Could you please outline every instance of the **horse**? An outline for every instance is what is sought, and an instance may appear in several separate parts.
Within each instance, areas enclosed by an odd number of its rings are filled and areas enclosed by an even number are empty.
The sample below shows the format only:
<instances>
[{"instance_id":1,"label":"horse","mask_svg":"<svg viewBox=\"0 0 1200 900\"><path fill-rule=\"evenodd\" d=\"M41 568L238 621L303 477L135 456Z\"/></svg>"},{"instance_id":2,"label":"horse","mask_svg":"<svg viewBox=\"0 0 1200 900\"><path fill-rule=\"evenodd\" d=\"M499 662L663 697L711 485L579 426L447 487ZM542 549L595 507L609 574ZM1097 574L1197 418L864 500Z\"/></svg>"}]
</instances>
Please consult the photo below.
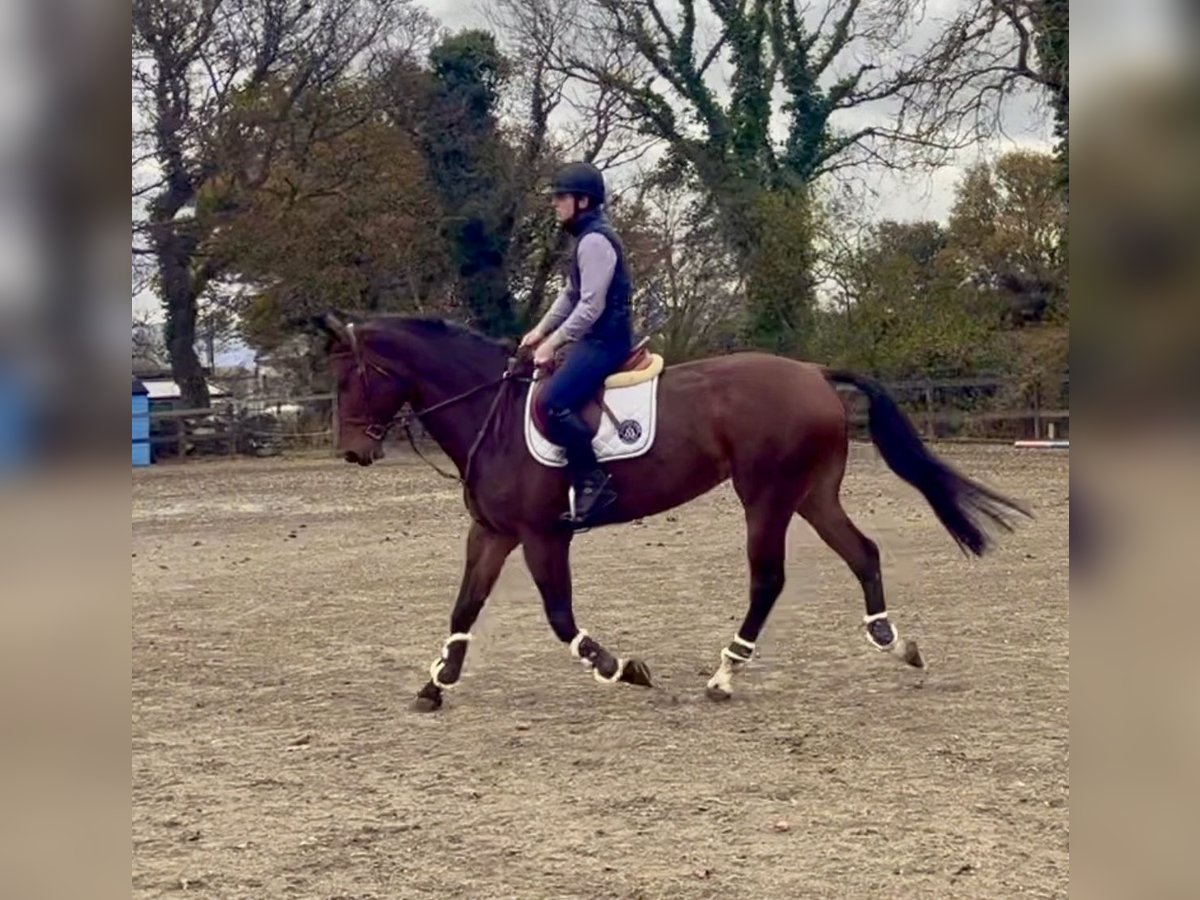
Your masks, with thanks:
<instances>
[{"instance_id":1,"label":"horse","mask_svg":"<svg viewBox=\"0 0 1200 900\"><path fill-rule=\"evenodd\" d=\"M732 698L734 678L755 655L756 642L785 584L786 535L794 516L803 518L854 573L863 591L865 636L872 646L917 669L926 666L915 641L901 639L887 612L878 546L853 523L838 499L849 452L848 413L835 385L849 385L867 397L869 435L889 469L921 493L963 553L981 556L991 547L994 527L1012 532L1015 515L1032 516L1023 505L961 474L930 451L889 393L871 378L773 354L748 351L662 366L657 377L657 415L653 445L641 456L606 463L617 497L587 527L608 527L659 514L689 502L729 480L744 509L749 582L748 610L729 644L723 647L705 693L715 701ZM456 467L464 502L470 516L465 563L444 643L413 703L419 711L434 711L460 679L472 629L510 554L520 545L552 632L599 682L653 686L646 662L617 656L575 622L569 554L576 530L562 520L569 503L567 473L536 461L525 441L525 402L536 372L530 360L513 355L514 346L444 319L392 315L352 316L334 311L314 317L306 324L325 336L325 353L337 388L337 449L347 462L367 466L383 456L383 442L392 428L414 416Z\"/></svg>"}]
</instances>

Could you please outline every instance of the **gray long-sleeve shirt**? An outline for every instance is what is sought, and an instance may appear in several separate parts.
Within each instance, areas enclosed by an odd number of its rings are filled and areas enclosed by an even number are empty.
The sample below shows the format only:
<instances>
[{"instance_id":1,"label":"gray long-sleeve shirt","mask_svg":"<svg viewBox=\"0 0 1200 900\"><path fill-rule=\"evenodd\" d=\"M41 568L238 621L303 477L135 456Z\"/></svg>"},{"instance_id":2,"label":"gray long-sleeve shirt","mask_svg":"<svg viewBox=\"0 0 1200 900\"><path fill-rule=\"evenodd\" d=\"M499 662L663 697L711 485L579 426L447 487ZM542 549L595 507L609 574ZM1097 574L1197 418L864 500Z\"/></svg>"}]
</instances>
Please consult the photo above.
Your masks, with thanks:
<instances>
[{"instance_id":1,"label":"gray long-sleeve shirt","mask_svg":"<svg viewBox=\"0 0 1200 900\"><path fill-rule=\"evenodd\" d=\"M539 324L539 330L550 335L547 339L554 348L584 336L604 310L608 290L617 264L617 254L610 241L601 234L593 232L585 235L578 243L576 252L580 273L580 286L577 294L569 283L558 295Z\"/></svg>"}]
</instances>

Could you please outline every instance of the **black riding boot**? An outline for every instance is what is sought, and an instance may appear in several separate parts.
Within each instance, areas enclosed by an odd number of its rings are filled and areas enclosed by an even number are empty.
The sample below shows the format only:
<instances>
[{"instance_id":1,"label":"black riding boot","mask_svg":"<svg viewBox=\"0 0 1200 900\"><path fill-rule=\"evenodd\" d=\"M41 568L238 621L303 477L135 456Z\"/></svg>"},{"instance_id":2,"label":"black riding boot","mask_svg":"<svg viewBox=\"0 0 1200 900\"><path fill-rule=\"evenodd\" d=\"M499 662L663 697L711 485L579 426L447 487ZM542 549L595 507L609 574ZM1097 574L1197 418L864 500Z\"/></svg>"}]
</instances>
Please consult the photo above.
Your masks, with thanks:
<instances>
[{"instance_id":1,"label":"black riding boot","mask_svg":"<svg viewBox=\"0 0 1200 900\"><path fill-rule=\"evenodd\" d=\"M575 490L575 516L572 522L577 525L585 525L592 516L615 501L616 496L609 486L612 477L593 462L589 467L581 466L577 469L573 469L572 478ZM570 512L564 516L570 520Z\"/></svg>"},{"instance_id":2,"label":"black riding boot","mask_svg":"<svg viewBox=\"0 0 1200 900\"><path fill-rule=\"evenodd\" d=\"M598 510L607 506L616 499L616 495L609 487L610 477L599 465L592 444L591 430L579 415L569 410L554 415L554 429L557 441L563 446L567 454L568 466L575 492L575 515L572 519L569 511L562 517L576 526L583 525Z\"/></svg>"}]
</instances>

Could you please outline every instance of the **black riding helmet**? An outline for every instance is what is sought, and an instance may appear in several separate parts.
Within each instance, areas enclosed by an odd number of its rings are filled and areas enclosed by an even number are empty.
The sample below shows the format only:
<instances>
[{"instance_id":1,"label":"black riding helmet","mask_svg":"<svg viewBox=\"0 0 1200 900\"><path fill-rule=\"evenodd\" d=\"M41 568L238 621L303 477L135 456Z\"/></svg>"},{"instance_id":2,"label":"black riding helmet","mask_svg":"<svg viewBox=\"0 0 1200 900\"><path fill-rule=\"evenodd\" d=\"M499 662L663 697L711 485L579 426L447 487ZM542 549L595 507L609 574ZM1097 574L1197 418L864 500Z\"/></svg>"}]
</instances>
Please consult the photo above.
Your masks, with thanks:
<instances>
[{"instance_id":1,"label":"black riding helmet","mask_svg":"<svg viewBox=\"0 0 1200 900\"><path fill-rule=\"evenodd\" d=\"M602 173L592 164L585 162L572 162L561 167L556 173L552 182L552 193L582 195L589 197L594 208L604 204L606 197L606 190Z\"/></svg>"}]
</instances>

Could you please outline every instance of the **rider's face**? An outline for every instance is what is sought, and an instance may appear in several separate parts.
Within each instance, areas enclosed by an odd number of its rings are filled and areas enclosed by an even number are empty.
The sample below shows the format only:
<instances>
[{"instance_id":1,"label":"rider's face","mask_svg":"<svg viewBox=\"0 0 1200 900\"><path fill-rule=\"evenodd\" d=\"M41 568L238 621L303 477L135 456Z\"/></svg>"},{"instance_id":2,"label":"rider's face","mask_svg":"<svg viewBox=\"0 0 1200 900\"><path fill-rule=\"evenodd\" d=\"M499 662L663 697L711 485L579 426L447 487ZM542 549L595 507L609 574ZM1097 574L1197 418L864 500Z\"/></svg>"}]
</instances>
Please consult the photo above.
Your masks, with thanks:
<instances>
[{"instance_id":1,"label":"rider's face","mask_svg":"<svg viewBox=\"0 0 1200 900\"><path fill-rule=\"evenodd\" d=\"M582 212L586 207L588 201L584 199L578 201L572 194L553 194L552 201L558 223L564 223L568 221L578 212Z\"/></svg>"}]
</instances>

